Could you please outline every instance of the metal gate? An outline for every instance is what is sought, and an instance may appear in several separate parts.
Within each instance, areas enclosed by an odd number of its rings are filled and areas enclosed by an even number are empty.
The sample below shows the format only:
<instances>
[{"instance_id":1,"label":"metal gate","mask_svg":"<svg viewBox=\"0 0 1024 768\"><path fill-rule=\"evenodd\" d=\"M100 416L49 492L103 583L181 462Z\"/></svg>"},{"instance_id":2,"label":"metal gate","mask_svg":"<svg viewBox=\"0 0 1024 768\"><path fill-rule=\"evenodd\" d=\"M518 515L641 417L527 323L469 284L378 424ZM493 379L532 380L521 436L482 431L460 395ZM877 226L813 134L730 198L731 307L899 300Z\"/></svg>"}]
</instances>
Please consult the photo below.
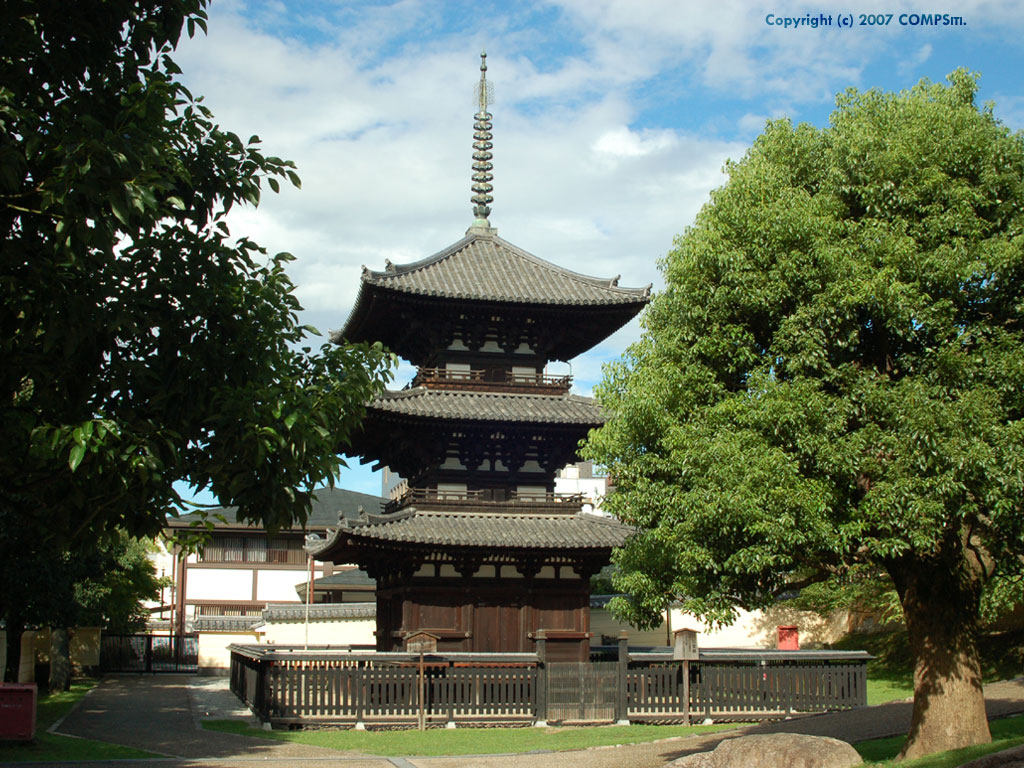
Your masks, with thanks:
<instances>
[{"instance_id":1,"label":"metal gate","mask_svg":"<svg viewBox=\"0 0 1024 768\"><path fill-rule=\"evenodd\" d=\"M180 672L194 673L198 671L198 634L166 635L126 635L104 634L102 638L100 661L101 669L105 672Z\"/></svg>"},{"instance_id":2,"label":"metal gate","mask_svg":"<svg viewBox=\"0 0 1024 768\"><path fill-rule=\"evenodd\" d=\"M594 662L588 663L556 662L546 664L547 696L547 720L551 722L580 721L614 721L617 690L618 662Z\"/></svg>"}]
</instances>

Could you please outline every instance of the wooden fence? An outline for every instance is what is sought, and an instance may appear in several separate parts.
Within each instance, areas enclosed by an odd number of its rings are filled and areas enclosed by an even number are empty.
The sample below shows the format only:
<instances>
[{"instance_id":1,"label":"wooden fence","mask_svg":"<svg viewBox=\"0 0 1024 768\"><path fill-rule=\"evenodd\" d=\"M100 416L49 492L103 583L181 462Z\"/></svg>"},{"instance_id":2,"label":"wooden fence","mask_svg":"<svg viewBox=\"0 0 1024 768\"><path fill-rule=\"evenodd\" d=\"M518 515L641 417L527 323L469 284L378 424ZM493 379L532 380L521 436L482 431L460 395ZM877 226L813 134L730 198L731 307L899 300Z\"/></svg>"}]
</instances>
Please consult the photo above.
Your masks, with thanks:
<instances>
[{"instance_id":1,"label":"wooden fence","mask_svg":"<svg viewBox=\"0 0 1024 768\"><path fill-rule=\"evenodd\" d=\"M766 719L800 713L847 709L866 705L866 653L852 653L787 651L771 652L701 651L699 662L690 662L689 685L685 686L682 664L663 658L669 654L635 654L625 675L630 720L673 720L685 715L718 720ZM688 707L684 709L683 703L687 686L689 696Z\"/></svg>"},{"instance_id":2,"label":"wooden fence","mask_svg":"<svg viewBox=\"0 0 1024 768\"><path fill-rule=\"evenodd\" d=\"M699 660L688 663L688 671L668 653L630 653L622 641L617 660L585 663L545 663L544 637L540 635L537 654L493 654L471 653L429 654L422 661L423 701L420 697L420 656L406 653L382 653L326 648L308 650L268 645L231 646L231 689L264 721L279 724L330 722L342 724L414 724L422 712L425 724L569 722L688 721L691 716L719 720L753 720L799 713L866 706L866 653L797 651L755 652L701 650Z\"/></svg>"}]
</instances>

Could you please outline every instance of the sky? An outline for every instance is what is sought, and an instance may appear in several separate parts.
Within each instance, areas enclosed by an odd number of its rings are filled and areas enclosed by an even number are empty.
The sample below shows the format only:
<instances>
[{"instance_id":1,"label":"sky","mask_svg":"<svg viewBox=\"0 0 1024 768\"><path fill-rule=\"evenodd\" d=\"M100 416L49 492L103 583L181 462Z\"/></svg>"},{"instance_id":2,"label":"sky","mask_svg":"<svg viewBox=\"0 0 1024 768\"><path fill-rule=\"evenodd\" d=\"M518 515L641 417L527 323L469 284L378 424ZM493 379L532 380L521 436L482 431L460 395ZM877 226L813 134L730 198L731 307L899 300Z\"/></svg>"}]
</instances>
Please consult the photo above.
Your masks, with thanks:
<instances>
[{"instance_id":1,"label":"sky","mask_svg":"<svg viewBox=\"0 0 1024 768\"><path fill-rule=\"evenodd\" d=\"M242 136L259 135L265 153L295 161L303 186L265 194L259 208L235 209L229 221L233 235L245 234L273 252L287 251L297 256L289 271L304 309L303 320L326 334L343 326L354 302L363 265L375 270L428 257L460 239L473 220L470 187L473 118L481 50L487 50L488 80L493 84L494 198L490 222L503 238L545 260L600 278L621 275L622 286L663 285L657 264L726 177L721 172L726 159L740 159L770 119L787 118L825 128L837 93L851 88L907 89L924 78L940 82L958 66L980 73L979 103L995 102L995 115L1014 130L1024 129L1024 3L976 0L956 2L738 2L734 0L588 0L481 2L410 0L391 2L211 0L208 32L182 41L174 57L191 92L202 96L221 126ZM642 332L636 320L570 364L576 393L590 394L604 363L617 358ZM380 477L350 458L338 484L351 490L380 493ZM402 386L411 376L411 367L403 363L392 386ZM570 367L556 362L551 372L563 373Z\"/></svg>"}]
</instances>

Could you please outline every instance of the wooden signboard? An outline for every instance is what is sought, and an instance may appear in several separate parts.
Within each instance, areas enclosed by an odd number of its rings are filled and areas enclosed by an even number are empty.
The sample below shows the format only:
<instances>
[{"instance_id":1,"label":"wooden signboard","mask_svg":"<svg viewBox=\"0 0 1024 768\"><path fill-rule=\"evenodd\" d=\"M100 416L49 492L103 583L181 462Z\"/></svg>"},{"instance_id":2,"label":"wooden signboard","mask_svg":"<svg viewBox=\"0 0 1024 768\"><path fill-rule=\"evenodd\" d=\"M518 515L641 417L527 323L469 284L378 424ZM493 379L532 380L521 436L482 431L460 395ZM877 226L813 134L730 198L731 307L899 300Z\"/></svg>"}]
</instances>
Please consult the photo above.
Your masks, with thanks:
<instances>
[{"instance_id":1,"label":"wooden signboard","mask_svg":"<svg viewBox=\"0 0 1024 768\"><path fill-rule=\"evenodd\" d=\"M692 629L681 629L674 632L674 637L673 658L676 660L691 661L695 661L699 659L699 653L697 641L697 631Z\"/></svg>"},{"instance_id":2,"label":"wooden signboard","mask_svg":"<svg viewBox=\"0 0 1024 768\"><path fill-rule=\"evenodd\" d=\"M435 653L437 649L437 642L439 637L430 633L421 631L406 635L404 639L406 652L419 654L418 695L418 730L425 730L426 724L424 689L425 678L424 654Z\"/></svg>"},{"instance_id":3,"label":"wooden signboard","mask_svg":"<svg viewBox=\"0 0 1024 768\"><path fill-rule=\"evenodd\" d=\"M697 631L692 629L682 629L674 631L673 659L682 661L683 689L683 708L684 712L683 723L689 725L689 703L690 661L699 661L699 651L697 641Z\"/></svg>"},{"instance_id":4,"label":"wooden signboard","mask_svg":"<svg viewBox=\"0 0 1024 768\"><path fill-rule=\"evenodd\" d=\"M435 653L437 649L437 642L439 637L430 633L421 631L406 635L404 639L406 652L422 654Z\"/></svg>"}]
</instances>

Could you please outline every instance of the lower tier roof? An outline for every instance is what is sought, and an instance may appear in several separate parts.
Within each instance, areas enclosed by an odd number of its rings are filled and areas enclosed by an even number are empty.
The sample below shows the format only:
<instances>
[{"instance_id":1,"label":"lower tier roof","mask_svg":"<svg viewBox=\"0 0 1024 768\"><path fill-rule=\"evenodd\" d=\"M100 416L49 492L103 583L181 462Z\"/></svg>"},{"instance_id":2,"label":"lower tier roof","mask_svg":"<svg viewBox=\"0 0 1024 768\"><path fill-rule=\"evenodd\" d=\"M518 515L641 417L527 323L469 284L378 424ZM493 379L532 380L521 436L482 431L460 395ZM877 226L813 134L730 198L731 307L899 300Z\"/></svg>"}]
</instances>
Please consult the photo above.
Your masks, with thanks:
<instances>
[{"instance_id":1,"label":"lower tier roof","mask_svg":"<svg viewBox=\"0 0 1024 768\"><path fill-rule=\"evenodd\" d=\"M356 520L344 519L337 529L329 530L327 540L307 544L307 550L315 559L351 562L353 552L363 548L379 549L383 545L427 547L522 550L527 549L550 550L609 550L623 544L633 530L611 518L586 513L568 514L534 514L487 512L476 513L424 510L408 507L397 513L386 515L367 515Z\"/></svg>"}]
</instances>

